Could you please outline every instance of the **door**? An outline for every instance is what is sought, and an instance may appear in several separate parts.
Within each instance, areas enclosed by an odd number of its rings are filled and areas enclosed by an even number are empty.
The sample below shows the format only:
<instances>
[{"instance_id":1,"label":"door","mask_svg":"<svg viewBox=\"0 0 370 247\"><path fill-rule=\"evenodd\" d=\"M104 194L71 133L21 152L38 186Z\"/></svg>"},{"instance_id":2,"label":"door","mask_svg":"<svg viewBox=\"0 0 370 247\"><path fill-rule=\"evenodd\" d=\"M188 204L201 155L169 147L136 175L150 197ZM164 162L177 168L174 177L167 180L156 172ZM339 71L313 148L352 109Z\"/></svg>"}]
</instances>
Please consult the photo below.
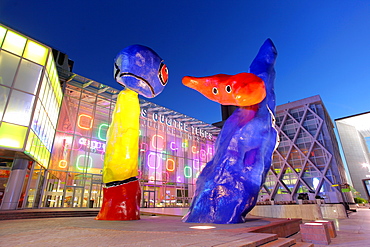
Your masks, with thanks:
<instances>
[{"instance_id":1,"label":"door","mask_svg":"<svg viewBox=\"0 0 370 247\"><path fill-rule=\"evenodd\" d=\"M83 207L85 202L84 201L83 193L84 191L84 187L82 186L66 186L66 190L64 200L64 206L67 207Z\"/></svg>"},{"instance_id":2,"label":"door","mask_svg":"<svg viewBox=\"0 0 370 247\"><path fill-rule=\"evenodd\" d=\"M155 207L155 191L148 190L144 190L142 194L142 203L141 207L145 208L154 207Z\"/></svg>"}]
</instances>

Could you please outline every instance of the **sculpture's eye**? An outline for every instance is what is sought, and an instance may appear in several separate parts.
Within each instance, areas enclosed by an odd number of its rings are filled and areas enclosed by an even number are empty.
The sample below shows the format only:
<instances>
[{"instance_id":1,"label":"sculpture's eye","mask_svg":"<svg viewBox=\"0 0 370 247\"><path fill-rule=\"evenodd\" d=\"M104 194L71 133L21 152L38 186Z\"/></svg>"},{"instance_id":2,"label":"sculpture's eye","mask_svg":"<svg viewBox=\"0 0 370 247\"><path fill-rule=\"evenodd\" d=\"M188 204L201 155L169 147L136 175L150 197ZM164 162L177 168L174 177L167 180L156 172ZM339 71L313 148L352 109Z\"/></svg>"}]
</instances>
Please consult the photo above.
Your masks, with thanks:
<instances>
[{"instance_id":1,"label":"sculpture's eye","mask_svg":"<svg viewBox=\"0 0 370 247\"><path fill-rule=\"evenodd\" d=\"M160 81L164 87L167 83L168 79L168 70L167 66L163 63L161 63L159 70L159 77Z\"/></svg>"},{"instance_id":2,"label":"sculpture's eye","mask_svg":"<svg viewBox=\"0 0 370 247\"><path fill-rule=\"evenodd\" d=\"M218 94L218 89L215 87L213 87L212 92L215 96L216 95Z\"/></svg>"},{"instance_id":3,"label":"sculpture's eye","mask_svg":"<svg viewBox=\"0 0 370 247\"><path fill-rule=\"evenodd\" d=\"M225 89L227 93L231 93L232 89L230 85L227 85L225 88Z\"/></svg>"}]
</instances>

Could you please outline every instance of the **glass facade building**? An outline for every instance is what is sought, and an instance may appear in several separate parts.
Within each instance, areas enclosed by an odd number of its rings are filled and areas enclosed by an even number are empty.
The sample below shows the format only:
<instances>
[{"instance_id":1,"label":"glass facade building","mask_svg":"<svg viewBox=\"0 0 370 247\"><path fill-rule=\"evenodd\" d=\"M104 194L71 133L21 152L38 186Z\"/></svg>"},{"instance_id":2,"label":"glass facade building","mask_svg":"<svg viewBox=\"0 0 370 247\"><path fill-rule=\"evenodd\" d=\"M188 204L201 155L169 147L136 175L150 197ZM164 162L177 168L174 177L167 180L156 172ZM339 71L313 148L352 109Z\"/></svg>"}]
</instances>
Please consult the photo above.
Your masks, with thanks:
<instances>
[{"instance_id":1,"label":"glass facade building","mask_svg":"<svg viewBox=\"0 0 370 247\"><path fill-rule=\"evenodd\" d=\"M65 85L63 101L46 181L44 207L86 207L92 205L97 208L101 205L102 193L101 189L103 161L105 152L106 135L119 91L99 83L69 72L60 70L61 79ZM139 179L142 190L142 207L184 207L189 206L194 189L196 178L202 168L212 157L214 142L219 130L213 126L142 99L140 99L141 112L140 121L139 154Z\"/></svg>"},{"instance_id":2,"label":"glass facade building","mask_svg":"<svg viewBox=\"0 0 370 247\"><path fill-rule=\"evenodd\" d=\"M6 201L6 190L20 189L22 193L13 195L9 192L7 198L20 197L18 205L22 206L34 204L36 198L33 194L41 175L48 166L62 98L62 92L51 49L35 41L4 26L0 26L0 151L0 170L1 174L0 193L0 200L4 209L16 202ZM18 159L19 163L12 172L12 161ZM25 175L26 179L18 182L16 177ZM27 201L23 196L28 193ZM35 161L37 165L31 163L27 161Z\"/></svg>"},{"instance_id":3,"label":"glass facade building","mask_svg":"<svg viewBox=\"0 0 370 247\"><path fill-rule=\"evenodd\" d=\"M350 202L354 201L350 193L342 193L340 189L340 184L347 183L344 166L341 159L337 142L333 128L333 124L319 96L315 96L278 106L276 112L276 119L277 129L279 133L280 143L277 149L273 154L273 163L268 174L266 181L261 191L259 202L274 199L275 201L297 201L298 195L302 193L307 193L308 199L313 201L317 195L324 198L327 203Z\"/></svg>"},{"instance_id":4,"label":"glass facade building","mask_svg":"<svg viewBox=\"0 0 370 247\"><path fill-rule=\"evenodd\" d=\"M0 26L0 143L0 201L1 209L56 207L100 207L102 200L102 171L106 139L106 135L119 91L84 77L74 74L58 63L66 60L56 52L54 56L58 56L56 67L52 49L4 26ZM142 190L142 207L187 207L191 201L196 179L200 171L213 155L214 142L219 132L219 128L142 99L139 100L141 106L139 147L139 179Z\"/></svg>"},{"instance_id":5,"label":"glass facade building","mask_svg":"<svg viewBox=\"0 0 370 247\"><path fill-rule=\"evenodd\" d=\"M370 142L370 129L369 125L370 119L370 111L365 113L359 114L338 119L335 120L339 136L350 176L351 183L359 194L357 196L370 199L369 195L370 167L370 156L369 152Z\"/></svg>"}]
</instances>

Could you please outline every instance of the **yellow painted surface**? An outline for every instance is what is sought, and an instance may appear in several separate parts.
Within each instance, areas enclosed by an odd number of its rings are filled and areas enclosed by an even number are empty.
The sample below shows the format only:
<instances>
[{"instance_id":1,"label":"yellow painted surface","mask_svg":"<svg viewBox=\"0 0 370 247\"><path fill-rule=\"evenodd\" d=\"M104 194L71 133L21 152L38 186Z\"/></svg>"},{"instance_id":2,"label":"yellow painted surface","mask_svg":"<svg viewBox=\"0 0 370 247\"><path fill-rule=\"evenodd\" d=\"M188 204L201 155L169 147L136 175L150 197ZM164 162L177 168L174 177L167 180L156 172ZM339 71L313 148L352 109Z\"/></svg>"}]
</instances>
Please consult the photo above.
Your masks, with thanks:
<instances>
[{"instance_id":1,"label":"yellow painted surface","mask_svg":"<svg viewBox=\"0 0 370 247\"><path fill-rule=\"evenodd\" d=\"M106 183L123 180L133 177L138 175L139 129L139 124L140 108L138 96L136 92L126 89L119 93L113 115L112 122L108 130L107 135L106 151L104 160L103 177L103 182Z\"/></svg>"}]
</instances>

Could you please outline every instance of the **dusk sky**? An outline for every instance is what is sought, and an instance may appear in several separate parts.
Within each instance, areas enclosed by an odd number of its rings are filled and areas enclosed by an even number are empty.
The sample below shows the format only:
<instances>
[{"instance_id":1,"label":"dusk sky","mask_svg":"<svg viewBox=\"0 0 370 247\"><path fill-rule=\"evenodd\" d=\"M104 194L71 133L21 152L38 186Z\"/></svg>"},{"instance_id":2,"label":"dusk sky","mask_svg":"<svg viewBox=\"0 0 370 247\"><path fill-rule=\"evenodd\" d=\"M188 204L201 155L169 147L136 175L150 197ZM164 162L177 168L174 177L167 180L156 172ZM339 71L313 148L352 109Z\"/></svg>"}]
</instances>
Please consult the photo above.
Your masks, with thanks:
<instances>
[{"instance_id":1,"label":"dusk sky","mask_svg":"<svg viewBox=\"0 0 370 247\"><path fill-rule=\"evenodd\" d=\"M320 95L332 119L370 111L370 98L368 94L370 87L370 0L313 0L309 1L301 0L280 1L272 0L240 1L200 0L175 0L169 1L143 0L129 1L125 0L89 1L67 0L40 1L30 0L0 0L0 23L18 31L38 41L65 53L75 62L72 72L118 89L122 87L113 80L113 60L118 52L128 45L137 44L149 46L163 58L169 69L169 82L162 94L149 101L209 123L221 121L220 105L207 99L199 93L182 85L181 80L183 76L207 76L221 73L234 74L247 71L259 48L267 38L271 38L278 51L275 86L278 105L316 95Z\"/></svg>"}]
</instances>

